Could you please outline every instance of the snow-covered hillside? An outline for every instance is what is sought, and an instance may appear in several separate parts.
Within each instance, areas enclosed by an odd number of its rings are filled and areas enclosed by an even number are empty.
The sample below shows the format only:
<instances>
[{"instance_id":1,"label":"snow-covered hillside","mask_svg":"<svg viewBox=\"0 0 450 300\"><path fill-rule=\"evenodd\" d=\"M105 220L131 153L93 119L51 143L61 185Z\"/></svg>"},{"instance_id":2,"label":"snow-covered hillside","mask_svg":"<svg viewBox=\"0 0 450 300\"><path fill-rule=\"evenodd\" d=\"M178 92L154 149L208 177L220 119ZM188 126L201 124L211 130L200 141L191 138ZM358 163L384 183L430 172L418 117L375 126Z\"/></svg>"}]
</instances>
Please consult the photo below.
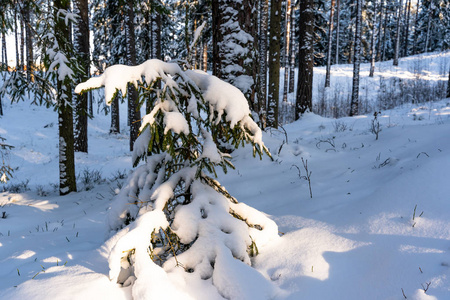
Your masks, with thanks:
<instances>
[{"instance_id":1,"label":"snow-covered hillside","mask_svg":"<svg viewBox=\"0 0 450 300\"><path fill-rule=\"evenodd\" d=\"M281 239L261 249L252 264L274 287L276 299L444 299L450 299L450 98L430 102L408 103L389 110L382 110L378 118L381 128L378 139L371 131L373 114L335 119L308 114L298 121L265 133L263 138L275 160L252 158L251 147L234 151L232 159L237 169L220 175L220 181L238 200L264 212L279 225ZM9 154L10 165L16 169L10 182L0 187L9 190L0 194L0 234L0 299L131 299L130 287L124 288L109 280L108 258L110 246L105 218L107 209L131 168L131 154L128 149L125 105L121 112L122 134L114 136L108 135L110 119L99 110L89 122L89 154L76 154L79 192L60 197L56 186L58 178L57 115L54 111L25 103L9 104L4 105L4 116L0 118L0 135L15 147ZM374 79L367 78L368 65L363 66L361 96L377 109L380 91L381 78L413 76L418 64L422 65L420 78L434 82L445 82L450 61L450 53L433 54L402 59L398 68L390 67L391 61L377 65ZM202 286L178 281L181 277L171 276L177 287L184 287L187 296L197 299L218 299L218 293ZM333 67L331 95L351 85L351 65L341 65ZM319 103L320 87L325 72L323 68L315 68L315 103ZM310 178L312 198L306 176Z\"/></svg>"}]
</instances>

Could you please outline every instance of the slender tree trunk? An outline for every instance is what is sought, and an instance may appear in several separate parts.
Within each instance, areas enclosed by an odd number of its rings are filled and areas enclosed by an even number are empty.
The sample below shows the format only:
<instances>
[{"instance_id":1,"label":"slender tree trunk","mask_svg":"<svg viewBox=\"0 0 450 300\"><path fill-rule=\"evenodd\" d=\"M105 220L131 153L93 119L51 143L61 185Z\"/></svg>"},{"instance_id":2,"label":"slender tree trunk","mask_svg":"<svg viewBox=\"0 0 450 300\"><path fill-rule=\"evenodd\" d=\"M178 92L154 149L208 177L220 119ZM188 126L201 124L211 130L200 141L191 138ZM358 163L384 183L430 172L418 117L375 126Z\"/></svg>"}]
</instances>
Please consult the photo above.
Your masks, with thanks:
<instances>
[{"instance_id":1,"label":"slender tree trunk","mask_svg":"<svg viewBox=\"0 0 450 300\"><path fill-rule=\"evenodd\" d=\"M280 75L280 61L281 27L281 8L282 0L271 0L270 9L269 50L269 62L268 97L267 122L267 126L274 128L278 128L279 87Z\"/></svg>"},{"instance_id":2,"label":"slender tree trunk","mask_svg":"<svg viewBox=\"0 0 450 300\"><path fill-rule=\"evenodd\" d=\"M20 19L20 25L21 29L20 34L20 62L21 70L24 71L25 65L25 56L24 52L25 44L25 36L24 32L25 30L25 24L23 21L22 16Z\"/></svg>"},{"instance_id":3,"label":"slender tree trunk","mask_svg":"<svg viewBox=\"0 0 450 300\"><path fill-rule=\"evenodd\" d=\"M432 10L431 6L432 2L430 0L430 6L428 8L428 14L427 27L426 36L425 47L424 52L426 53L428 52L429 44L430 35L431 21L431 14Z\"/></svg>"},{"instance_id":4,"label":"slender tree trunk","mask_svg":"<svg viewBox=\"0 0 450 300\"><path fill-rule=\"evenodd\" d=\"M260 125L262 128L266 128L266 121L267 113L266 115L267 93L267 41L268 19L268 10L269 0L260 0L260 25L259 30L260 34L259 41L259 84L260 92L258 96L258 100Z\"/></svg>"},{"instance_id":5,"label":"slender tree trunk","mask_svg":"<svg viewBox=\"0 0 450 300\"><path fill-rule=\"evenodd\" d=\"M222 34L220 28L222 21L219 4L219 1L212 1L212 23L213 21L212 30L212 36L213 44L212 42L213 47L212 52L212 74L221 79L222 75L221 64L222 58L219 51L219 42L223 40Z\"/></svg>"},{"instance_id":6,"label":"slender tree trunk","mask_svg":"<svg viewBox=\"0 0 450 300\"><path fill-rule=\"evenodd\" d=\"M406 15L405 20L405 31L404 44L403 57L408 56L409 38L409 33L410 19L411 1L412 0L408 0L406 3L405 12Z\"/></svg>"},{"instance_id":7,"label":"slender tree trunk","mask_svg":"<svg viewBox=\"0 0 450 300\"><path fill-rule=\"evenodd\" d=\"M386 33L388 17L387 10L387 5L386 3L384 10L385 11L384 16L384 22L383 39L382 52L381 61L385 61L386 57L385 55L386 53L386 43L387 33Z\"/></svg>"},{"instance_id":8,"label":"slender tree trunk","mask_svg":"<svg viewBox=\"0 0 450 300\"><path fill-rule=\"evenodd\" d=\"M401 21L402 17L401 14L402 4L402 0L399 1L397 12L397 20L396 37L393 65L396 66L398 66L399 55L400 49L400 36L401 30L400 32L401 26Z\"/></svg>"},{"instance_id":9,"label":"slender tree trunk","mask_svg":"<svg viewBox=\"0 0 450 300\"><path fill-rule=\"evenodd\" d=\"M111 124L109 133L112 134L116 134L120 133L120 124L119 105L119 97L117 94L112 101L111 104Z\"/></svg>"},{"instance_id":10,"label":"slender tree trunk","mask_svg":"<svg viewBox=\"0 0 450 300\"><path fill-rule=\"evenodd\" d=\"M85 82L89 77L89 66L90 62L89 43L89 18L88 13L89 9L87 0L76 0L74 3L74 10L80 17L75 27L75 35L74 39L76 51L79 53L81 61L80 62L83 69L82 73L80 72L79 82ZM75 108L75 151L88 153L88 93L83 93L82 95L78 95L75 97L76 101Z\"/></svg>"},{"instance_id":11,"label":"slender tree trunk","mask_svg":"<svg viewBox=\"0 0 450 300\"><path fill-rule=\"evenodd\" d=\"M283 103L287 103L287 98L289 82L289 65L290 57L289 57L291 42L290 44L290 40L291 22L290 24L291 17L290 19L291 13L291 0L287 0L286 3L286 19L285 24L286 22L285 31L286 31L285 38L285 54L284 59L285 57L284 66L284 75L283 96Z\"/></svg>"},{"instance_id":12,"label":"slender tree trunk","mask_svg":"<svg viewBox=\"0 0 450 300\"><path fill-rule=\"evenodd\" d=\"M336 15L336 51L335 56L336 54L335 63L335 64L339 64L339 44L340 26L340 0L337 0Z\"/></svg>"},{"instance_id":13,"label":"slender tree trunk","mask_svg":"<svg viewBox=\"0 0 450 300\"><path fill-rule=\"evenodd\" d=\"M377 55L377 61L380 61L382 57L381 53L382 29L383 20L383 16L384 0L381 0L379 11L379 15L380 15L379 19L378 32L378 36Z\"/></svg>"},{"instance_id":14,"label":"slender tree trunk","mask_svg":"<svg viewBox=\"0 0 450 300\"><path fill-rule=\"evenodd\" d=\"M326 72L325 87L330 87L330 81L331 65L332 45L333 24L334 8L334 0L331 0L330 16L329 20L328 35L328 46L327 61Z\"/></svg>"},{"instance_id":15,"label":"slender tree trunk","mask_svg":"<svg viewBox=\"0 0 450 300\"><path fill-rule=\"evenodd\" d=\"M414 24L414 29L413 36L415 37L417 32L419 31L417 30L418 24L418 16L420 0L417 0L416 10ZM416 38L414 38L413 41L413 47L412 51L413 55L418 53L417 48Z\"/></svg>"},{"instance_id":16,"label":"slender tree trunk","mask_svg":"<svg viewBox=\"0 0 450 300\"><path fill-rule=\"evenodd\" d=\"M356 18L355 25L354 54L353 80L352 89L352 96L351 101L350 116L358 115L359 111L359 81L360 71L361 49L361 25L362 5L361 0L356 0L356 11L357 13Z\"/></svg>"},{"instance_id":17,"label":"slender tree trunk","mask_svg":"<svg viewBox=\"0 0 450 300\"><path fill-rule=\"evenodd\" d=\"M133 151L134 143L137 138L139 133L140 123L140 111L138 105L138 96L136 88L133 84L128 84L128 108L130 119L130 151ZM127 0L127 11L125 19L126 32L127 38L127 59L128 65L132 66L136 65L136 44L135 40L134 19L134 13L133 0Z\"/></svg>"},{"instance_id":18,"label":"slender tree trunk","mask_svg":"<svg viewBox=\"0 0 450 300\"><path fill-rule=\"evenodd\" d=\"M450 98L450 69L449 71L449 76L447 88L447 93L446 97L449 98Z\"/></svg>"},{"instance_id":19,"label":"slender tree trunk","mask_svg":"<svg viewBox=\"0 0 450 300\"><path fill-rule=\"evenodd\" d=\"M290 35L291 33L290 40L290 45L289 49L290 55L289 53L290 59L289 80L289 94L291 94L294 92L295 78L295 61L296 53L295 49L296 43L294 43L295 34L296 28L295 19L294 14L295 16L295 1L291 0L291 9L290 20L291 26Z\"/></svg>"},{"instance_id":20,"label":"slender tree trunk","mask_svg":"<svg viewBox=\"0 0 450 300\"><path fill-rule=\"evenodd\" d=\"M18 25L17 7L15 7L14 10L14 29L15 45L16 63L16 70L19 70L20 66L19 48L18 37Z\"/></svg>"},{"instance_id":21,"label":"slender tree trunk","mask_svg":"<svg viewBox=\"0 0 450 300\"><path fill-rule=\"evenodd\" d=\"M314 0L302 0L300 3L300 21L298 43L299 41L299 51L298 58L299 64L296 101L295 114L296 121L301 115L307 111L312 111L312 93L313 77L314 55L313 41L314 27Z\"/></svg>"},{"instance_id":22,"label":"slender tree trunk","mask_svg":"<svg viewBox=\"0 0 450 300\"><path fill-rule=\"evenodd\" d=\"M59 148L59 160L60 182L60 195L64 195L77 190L76 189L74 150L73 121L73 113L71 104L72 94L72 87L69 79L67 77L62 81L58 80L57 84L58 100ZM55 16L55 36L59 44L61 45L70 39L70 31L69 27L64 21L64 19L58 18ZM60 9L69 10L70 6L70 0L54 0L55 15Z\"/></svg>"},{"instance_id":23,"label":"slender tree trunk","mask_svg":"<svg viewBox=\"0 0 450 300\"><path fill-rule=\"evenodd\" d=\"M371 61L370 68L369 77L373 77L374 76L375 62L375 48L376 42L375 44L376 28L376 13L377 9L376 8L376 0L374 3L374 12L372 26L371 45Z\"/></svg>"},{"instance_id":24,"label":"slender tree trunk","mask_svg":"<svg viewBox=\"0 0 450 300\"><path fill-rule=\"evenodd\" d=\"M31 26L31 21L29 5L27 1L24 5L24 18L25 28L26 38L25 36L26 42L26 54L27 76L28 80L34 81L33 74L34 65L33 48L33 40Z\"/></svg>"},{"instance_id":25,"label":"slender tree trunk","mask_svg":"<svg viewBox=\"0 0 450 300\"><path fill-rule=\"evenodd\" d=\"M208 56L207 50L208 50L207 44L206 41L203 45L203 71L207 71L208 64L208 60L207 56Z\"/></svg>"},{"instance_id":26,"label":"slender tree trunk","mask_svg":"<svg viewBox=\"0 0 450 300\"><path fill-rule=\"evenodd\" d=\"M4 32L2 32L2 62L7 69L8 65L7 49L6 45L6 37Z\"/></svg>"}]
</instances>

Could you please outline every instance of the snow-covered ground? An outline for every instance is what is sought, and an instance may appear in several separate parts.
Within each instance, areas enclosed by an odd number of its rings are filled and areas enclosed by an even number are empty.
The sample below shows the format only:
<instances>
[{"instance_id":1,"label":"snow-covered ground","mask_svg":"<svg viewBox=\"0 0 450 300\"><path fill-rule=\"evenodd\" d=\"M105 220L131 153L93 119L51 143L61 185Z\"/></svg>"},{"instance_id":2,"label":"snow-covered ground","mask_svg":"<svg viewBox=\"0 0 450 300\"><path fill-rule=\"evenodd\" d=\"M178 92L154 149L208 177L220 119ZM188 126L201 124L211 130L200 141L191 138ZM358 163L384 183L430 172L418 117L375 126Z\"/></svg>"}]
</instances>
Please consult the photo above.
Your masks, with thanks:
<instances>
[{"instance_id":1,"label":"snow-covered ground","mask_svg":"<svg viewBox=\"0 0 450 300\"><path fill-rule=\"evenodd\" d=\"M277 242L261 249L253 262L254 267L277 288L276 299L443 299L450 299L450 99L417 104L407 104L382 112L378 118L382 128L377 141L369 129L373 118L371 114L350 118L330 119L311 114L279 130L267 131L264 140L275 160L252 158L251 149L239 149L233 153L235 168L226 175L221 174L219 180L238 200L264 212L278 224L281 237ZM128 151L125 108L121 110L122 135L109 136L109 117L99 112L89 123L89 154L76 154L79 192L60 197L56 187L58 179L57 116L53 110L22 103L4 106L4 115L0 120L0 135L15 147L9 154L9 163L15 168L14 177L7 185L19 192L0 192L0 217L0 299L131 299L130 288L123 288L109 280L106 214L116 189L123 183L122 175L131 171L131 155ZM450 53L434 54L402 59L398 68L391 67L389 61L377 66L375 76L414 76L415 65L422 64L423 78L434 82L445 80L450 62ZM351 65L334 66L332 85L351 86ZM374 101L379 89L380 78L368 79L364 64L361 94L371 90L368 98ZM211 294L204 290L188 287L188 293L195 299L210 299ZM326 71L318 67L315 71L316 92ZM100 176L95 183L82 182L85 173ZM303 160L310 173L311 197Z\"/></svg>"}]
</instances>

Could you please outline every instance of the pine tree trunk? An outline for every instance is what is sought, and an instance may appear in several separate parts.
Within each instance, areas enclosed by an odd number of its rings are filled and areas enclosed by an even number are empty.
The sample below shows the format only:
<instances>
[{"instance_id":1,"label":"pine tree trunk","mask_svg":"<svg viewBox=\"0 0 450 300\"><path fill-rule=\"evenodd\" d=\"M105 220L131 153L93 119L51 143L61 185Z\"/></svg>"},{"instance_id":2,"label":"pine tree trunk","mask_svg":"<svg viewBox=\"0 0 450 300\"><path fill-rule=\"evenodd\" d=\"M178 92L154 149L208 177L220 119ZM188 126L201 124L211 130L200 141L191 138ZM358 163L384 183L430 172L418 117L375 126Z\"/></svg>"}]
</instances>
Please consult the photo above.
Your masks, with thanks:
<instances>
[{"instance_id":1,"label":"pine tree trunk","mask_svg":"<svg viewBox=\"0 0 450 300\"><path fill-rule=\"evenodd\" d=\"M207 51L208 49L206 41L203 45L203 71L207 72L208 64L208 57L207 59L208 55Z\"/></svg>"},{"instance_id":2,"label":"pine tree trunk","mask_svg":"<svg viewBox=\"0 0 450 300\"><path fill-rule=\"evenodd\" d=\"M140 123L140 111L138 105L138 96L136 88L132 84L128 84L128 111L129 115L130 127L130 151L133 151L134 143L137 138L139 133ZM125 17L125 21L127 40L127 61L128 65L132 66L136 65L136 44L135 40L134 19L134 13L133 0L127 0L127 12Z\"/></svg>"},{"instance_id":3,"label":"pine tree trunk","mask_svg":"<svg viewBox=\"0 0 450 300\"><path fill-rule=\"evenodd\" d=\"M414 29L413 36L415 37L417 32L418 22L418 18L419 8L420 0L417 0L416 11L414 23ZM412 54L414 55L418 53L417 49L417 45L416 38L414 38L413 41L413 45Z\"/></svg>"},{"instance_id":4,"label":"pine tree trunk","mask_svg":"<svg viewBox=\"0 0 450 300\"><path fill-rule=\"evenodd\" d=\"M300 2L300 21L298 43L299 41L299 51L298 58L299 64L295 113L295 117L296 121L305 111L312 111L312 91L313 77L314 55L313 41L314 27L314 4L313 0L305 0Z\"/></svg>"},{"instance_id":5,"label":"pine tree trunk","mask_svg":"<svg viewBox=\"0 0 450 300\"><path fill-rule=\"evenodd\" d=\"M221 61L222 58L220 54L219 48L219 44L223 39L222 32L221 34L220 26L222 22L222 17L219 11L220 11L219 1L212 1L212 23L213 21L212 31L212 74L218 78L222 78Z\"/></svg>"},{"instance_id":6,"label":"pine tree trunk","mask_svg":"<svg viewBox=\"0 0 450 300\"><path fill-rule=\"evenodd\" d=\"M20 24L21 29L20 34L20 62L21 70L24 71L25 65L25 50L24 52L25 46L25 35L24 33L25 29L25 25L23 21L23 19L21 16L20 21L21 19Z\"/></svg>"},{"instance_id":7,"label":"pine tree trunk","mask_svg":"<svg viewBox=\"0 0 450 300\"><path fill-rule=\"evenodd\" d=\"M359 111L359 80L360 72L361 50L361 15L362 5L361 0L356 0L356 12L357 12L355 24L354 54L353 78L352 91L351 103L350 112L350 116L358 115Z\"/></svg>"},{"instance_id":8,"label":"pine tree trunk","mask_svg":"<svg viewBox=\"0 0 450 300\"><path fill-rule=\"evenodd\" d=\"M17 22L18 24L17 11L17 7L15 7L14 10L14 29L15 45L16 63L16 70L19 70L20 66L19 48L18 37L18 29Z\"/></svg>"},{"instance_id":9,"label":"pine tree trunk","mask_svg":"<svg viewBox=\"0 0 450 300\"><path fill-rule=\"evenodd\" d=\"M408 56L409 36L410 15L411 5L411 0L407 0L409 1L406 1L405 14L406 14L405 23L405 30L404 45L403 56L406 57Z\"/></svg>"},{"instance_id":10,"label":"pine tree trunk","mask_svg":"<svg viewBox=\"0 0 450 300\"><path fill-rule=\"evenodd\" d=\"M72 108L70 104L72 97L72 87L68 78L66 77L63 82L58 80L57 84L58 100L58 118L59 140L59 160L60 182L60 195L65 195L76 190L75 164L74 157L73 115ZM58 18L55 16L55 36L59 44L61 45L70 39L70 27L65 24L64 19ZM55 15L60 9L69 10L70 6L70 0L54 0Z\"/></svg>"},{"instance_id":11,"label":"pine tree trunk","mask_svg":"<svg viewBox=\"0 0 450 300\"><path fill-rule=\"evenodd\" d=\"M269 0L260 0L260 23L259 30L260 34L259 41L259 78L259 88L260 92L258 96L258 100L260 125L262 128L266 128L266 121L267 115L266 111L267 99L267 43L268 17L268 10Z\"/></svg>"},{"instance_id":12,"label":"pine tree trunk","mask_svg":"<svg viewBox=\"0 0 450 300\"><path fill-rule=\"evenodd\" d=\"M332 45L333 24L334 8L334 0L331 0L330 17L329 21L328 40L328 46L327 61L326 72L325 87L330 87L330 81L331 65Z\"/></svg>"},{"instance_id":13,"label":"pine tree trunk","mask_svg":"<svg viewBox=\"0 0 450 300\"><path fill-rule=\"evenodd\" d=\"M286 30L285 39L284 70L284 74L283 95L283 103L287 103L288 86L289 84L288 80L289 78L289 64L290 58L289 56L291 43L290 42L290 37L291 25L290 21L291 11L291 0L287 0L286 3L286 11L285 32Z\"/></svg>"},{"instance_id":14,"label":"pine tree trunk","mask_svg":"<svg viewBox=\"0 0 450 300\"><path fill-rule=\"evenodd\" d=\"M397 18L396 38L394 54L393 66L398 66L399 55L400 49L400 36L401 30L400 32L401 27L401 23L402 15L401 17L402 4L402 0L400 0L399 5L398 3Z\"/></svg>"},{"instance_id":15,"label":"pine tree trunk","mask_svg":"<svg viewBox=\"0 0 450 300\"><path fill-rule=\"evenodd\" d=\"M375 62L375 45L376 27L376 10L377 12L376 6L376 2L374 2L375 7L374 8L374 12L372 26L371 45L371 61L370 68L369 77L373 77L374 76Z\"/></svg>"},{"instance_id":16,"label":"pine tree trunk","mask_svg":"<svg viewBox=\"0 0 450 300\"><path fill-rule=\"evenodd\" d=\"M120 125L119 106L119 97L117 94L113 99L111 105L111 124L109 133L112 134L116 134L120 133Z\"/></svg>"},{"instance_id":17,"label":"pine tree trunk","mask_svg":"<svg viewBox=\"0 0 450 300\"><path fill-rule=\"evenodd\" d=\"M290 35L291 33L290 40L289 54L290 58L289 81L289 94L291 94L294 92L295 78L295 60L296 54L295 47L296 43L294 43L295 34L296 28L295 19L294 14L295 16L295 1L291 0L291 9L290 20L291 26Z\"/></svg>"},{"instance_id":18,"label":"pine tree trunk","mask_svg":"<svg viewBox=\"0 0 450 300\"><path fill-rule=\"evenodd\" d=\"M31 22L29 6L28 1L24 4L24 18L25 32L26 34L25 38L26 46L26 61L27 73L27 77L29 81L33 81L34 80L33 75L34 64L33 53L33 40L31 26Z\"/></svg>"},{"instance_id":19,"label":"pine tree trunk","mask_svg":"<svg viewBox=\"0 0 450 300\"><path fill-rule=\"evenodd\" d=\"M281 41L281 8L282 0L271 0L270 9L269 50L269 67L268 90L267 127L278 128L278 117L279 95L280 67L280 57L281 51L280 47Z\"/></svg>"},{"instance_id":20,"label":"pine tree trunk","mask_svg":"<svg viewBox=\"0 0 450 300\"><path fill-rule=\"evenodd\" d=\"M449 71L449 76L447 88L447 93L446 97L449 98L450 98L450 69Z\"/></svg>"},{"instance_id":21,"label":"pine tree trunk","mask_svg":"<svg viewBox=\"0 0 450 300\"><path fill-rule=\"evenodd\" d=\"M83 71L80 75L79 82L85 82L89 77L89 66L90 62L89 43L89 17L88 13L89 9L87 0L76 0L74 3L74 10L80 17L77 24L75 26L74 46L81 59L80 63L82 67ZM75 151L88 153L88 93L83 93L82 95L78 95L75 97L76 101L75 108Z\"/></svg>"},{"instance_id":22,"label":"pine tree trunk","mask_svg":"<svg viewBox=\"0 0 450 300\"><path fill-rule=\"evenodd\" d=\"M385 13L384 14L383 38L382 49L382 52L381 61L385 61L386 57L386 43L387 33L386 33L388 17L387 10L387 2L384 9Z\"/></svg>"},{"instance_id":23,"label":"pine tree trunk","mask_svg":"<svg viewBox=\"0 0 450 300\"><path fill-rule=\"evenodd\" d=\"M382 28L383 22L383 16L384 0L381 0L379 11L379 15L380 15L379 19L378 32L378 39L377 52L377 56L376 60L379 61L380 61L382 57L381 52L382 36L382 32L383 26Z\"/></svg>"},{"instance_id":24,"label":"pine tree trunk","mask_svg":"<svg viewBox=\"0 0 450 300\"><path fill-rule=\"evenodd\" d=\"M431 13L432 11L431 4L428 8L428 14L427 27L426 36L425 47L424 52L426 53L428 52L429 44L430 35L431 21Z\"/></svg>"},{"instance_id":25,"label":"pine tree trunk","mask_svg":"<svg viewBox=\"0 0 450 300\"><path fill-rule=\"evenodd\" d=\"M2 63L7 69L8 64L7 53L6 41L6 37L4 32L2 32Z\"/></svg>"},{"instance_id":26,"label":"pine tree trunk","mask_svg":"<svg viewBox=\"0 0 450 300\"><path fill-rule=\"evenodd\" d=\"M335 63L335 64L339 64L339 44L340 26L340 0L337 0L336 15L336 51L335 56L336 54Z\"/></svg>"}]
</instances>

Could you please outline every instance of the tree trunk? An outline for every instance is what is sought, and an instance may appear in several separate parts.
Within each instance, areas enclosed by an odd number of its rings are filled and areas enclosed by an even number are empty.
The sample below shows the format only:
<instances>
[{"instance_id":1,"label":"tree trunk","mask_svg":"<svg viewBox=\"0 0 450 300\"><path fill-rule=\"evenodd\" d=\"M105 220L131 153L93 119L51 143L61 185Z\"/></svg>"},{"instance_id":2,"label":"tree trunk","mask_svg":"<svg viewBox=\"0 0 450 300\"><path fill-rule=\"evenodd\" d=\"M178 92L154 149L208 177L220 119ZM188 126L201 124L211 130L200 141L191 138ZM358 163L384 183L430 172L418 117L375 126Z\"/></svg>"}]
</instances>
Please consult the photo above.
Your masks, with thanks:
<instances>
[{"instance_id":1,"label":"tree trunk","mask_svg":"<svg viewBox=\"0 0 450 300\"><path fill-rule=\"evenodd\" d=\"M90 62L89 43L89 18L88 13L89 9L87 0L76 0L74 3L74 10L79 16L78 22L75 26L75 35L74 40L75 44L74 46L81 59L80 63L83 70L80 74L79 78L79 82L85 82L89 77L89 66ZM84 93L81 95L76 95L75 114L75 151L88 153L88 93Z\"/></svg>"},{"instance_id":2,"label":"tree trunk","mask_svg":"<svg viewBox=\"0 0 450 300\"><path fill-rule=\"evenodd\" d=\"M449 76L447 88L447 93L446 97L449 98L450 98L450 69L449 71Z\"/></svg>"},{"instance_id":3,"label":"tree trunk","mask_svg":"<svg viewBox=\"0 0 450 300\"><path fill-rule=\"evenodd\" d=\"M4 32L2 32L2 63L7 69L8 64L7 53L6 41L6 37Z\"/></svg>"},{"instance_id":4,"label":"tree trunk","mask_svg":"<svg viewBox=\"0 0 450 300\"><path fill-rule=\"evenodd\" d=\"M219 5L219 1L212 1L212 49L212 74L220 79L222 77L221 66L221 56L219 52L219 42L223 40L222 34L220 28L222 21L222 17L219 12L220 8Z\"/></svg>"},{"instance_id":5,"label":"tree trunk","mask_svg":"<svg viewBox=\"0 0 450 300\"><path fill-rule=\"evenodd\" d=\"M331 0L330 16L329 20L328 41L328 46L327 61L326 72L325 87L330 87L330 76L331 68L332 42L333 26L334 6L334 0Z\"/></svg>"},{"instance_id":6,"label":"tree trunk","mask_svg":"<svg viewBox=\"0 0 450 300\"><path fill-rule=\"evenodd\" d=\"M120 125L119 106L119 97L117 94L113 99L111 105L111 124L109 133L112 134L116 134L120 133Z\"/></svg>"},{"instance_id":7,"label":"tree trunk","mask_svg":"<svg viewBox=\"0 0 450 300\"><path fill-rule=\"evenodd\" d=\"M339 44L340 26L340 0L337 0L336 15L336 51L335 56L336 54L335 63L335 64L339 64Z\"/></svg>"},{"instance_id":8,"label":"tree trunk","mask_svg":"<svg viewBox=\"0 0 450 300\"><path fill-rule=\"evenodd\" d=\"M285 31L286 31L285 35L285 39L284 68L284 74L283 95L283 103L287 103L288 86L289 84L288 80L289 78L289 63L290 59L289 55L290 51L290 44L291 46L290 40L291 22L290 24L291 17L290 19L291 11L291 0L287 0L286 3L286 12Z\"/></svg>"},{"instance_id":9,"label":"tree trunk","mask_svg":"<svg viewBox=\"0 0 450 300\"><path fill-rule=\"evenodd\" d=\"M299 51L298 58L299 64L295 113L295 119L297 120L300 116L302 114L307 111L312 111L312 91L313 77L314 55L313 41L314 27L314 4L313 0L305 0L300 2L300 21L298 43L299 41Z\"/></svg>"},{"instance_id":10,"label":"tree trunk","mask_svg":"<svg viewBox=\"0 0 450 300\"><path fill-rule=\"evenodd\" d=\"M28 1L24 4L24 15L25 31L26 35L25 39L26 45L26 57L27 77L29 81L33 81L34 80L33 75L34 64L33 51L33 40L31 26L31 22L30 11Z\"/></svg>"},{"instance_id":11,"label":"tree trunk","mask_svg":"<svg viewBox=\"0 0 450 300\"><path fill-rule=\"evenodd\" d=\"M294 14L295 16L295 1L291 0L291 11L290 18L291 28L290 35L291 33L290 40L290 45L289 49L290 55L289 53L290 59L289 81L289 94L291 94L294 92L295 78L295 60L296 54L295 47L296 43L294 43L295 34L296 28L295 19Z\"/></svg>"},{"instance_id":12,"label":"tree trunk","mask_svg":"<svg viewBox=\"0 0 450 300\"><path fill-rule=\"evenodd\" d=\"M20 34L20 62L21 70L24 71L25 65L25 56L24 52L25 40L25 33L24 35L25 27L25 22L24 24L23 19L21 16L20 21L20 25L21 29Z\"/></svg>"},{"instance_id":13,"label":"tree trunk","mask_svg":"<svg viewBox=\"0 0 450 300\"><path fill-rule=\"evenodd\" d=\"M384 0L381 0L379 11L379 16L378 35L377 55L377 61L380 61L382 57L381 53L381 49L382 33L383 16Z\"/></svg>"},{"instance_id":14,"label":"tree trunk","mask_svg":"<svg viewBox=\"0 0 450 300\"><path fill-rule=\"evenodd\" d=\"M374 12L372 26L371 45L371 61L370 68L369 77L373 77L374 76L375 62L375 46L376 26L376 10L377 12L376 5L376 0L374 3Z\"/></svg>"},{"instance_id":15,"label":"tree trunk","mask_svg":"<svg viewBox=\"0 0 450 300\"><path fill-rule=\"evenodd\" d=\"M402 4L402 0L400 0L399 5L398 3L397 18L396 38L394 53L394 57L393 64L394 66L398 66L398 62L400 49L400 36L401 30L400 32L401 27L401 23L402 15L401 17Z\"/></svg>"},{"instance_id":16,"label":"tree trunk","mask_svg":"<svg viewBox=\"0 0 450 300\"><path fill-rule=\"evenodd\" d=\"M405 26L405 30L404 45L403 56L406 57L408 56L409 36L410 15L411 5L411 0L408 0L406 3L405 12L406 16L405 21L406 22Z\"/></svg>"},{"instance_id":17,"label":"tree trunk","mask_svg":"<svg viewBox=\"0 0 450 300\"><path fill-rule=\"evenodd\" d=\"M130 127L130 151L133 151L134 143L137 138L139 133L140 123L140 112L138 102L138 96L136 88L133 84L128 84L128 111L129 115ZM136 44L135 40L134 19L134 13L133 0L127 0L127 12L125 18L125 23L127 39L127 61L128 65L132 66L136 65Z\"/></svg>"},{"instance_id":18,"label":"tree trunk","mask_svg":"<svg viewBox=\"0 0 450 300\"><path fill-rule=\"evenodd\" d=\"M14 10L14 29L15 45L16 63L16 70L19 70L20 66L19 48L18 37L18 24L17 7L15 7Z\"/></svg>"},{"instance_id":19,"label":"tree trunk","mask_svg":"<svg viewBox=\"0 0 450 300\"><path fill-rule=\"evenodd\" d=\"M278 128L278 117L279 95L280 67L280 61L281 27L281 8L282 0L271 0L270 7L270 18L269 41L269 67L268 92L267 127Z\"/></svg>"},{"instance_id":20,"label":"tree trunk","mask_svg":"<svg viewBox=\"0 0 450 300\"><path fill-rule=\"evenodd\" d=\"M259 88L260 92L258 96L258 100L260 125L262 128L266 128L266 121L267 115L266 111L267 97L267 43L268 17L268 10L269 0L260 0L260 23L259 30L260 34L259 41Z\"/></svg>"},{"instance_id":21,"label":"tree trunk","mask_svg":"<svg viewBox=\"0 0 450 300\"><path fill-rule=\"evenodd\" d=\"M355 24L354 54L353 79L352 90L351 105L350 112L350 116L358 115L359 111L359 79L360 71L361 49L361 12L362 8L361 5L362 0L356 0L356 12L357 12Z\"/></svg>"},{"instance_id":22,"label":"tree trunk","mask_svg":"<svg viewBox=\"0 0 450 300\"><path fill-rule=\"evenodd\" d=\"M384 16L383 37L382 52L381 61L385 61L386 57L385 55L386 53L386 41L387 35L386 33L388 17L387 10L387 5L386 3L384 10L385 11Z\"/></svg>"},{"instance_id":23,"label":"tree trunk","mask_svg":"<svg viewBox=\"0 0 450 300\"><path fill-rule=\"evenodd\" d=\"M74 156L73 116L72 108L70 104L72 97L72 87L69 79L67 77L62 81L58 80L57 84L58 100L59 147L59 160L60 182L60 195L64 195L77 190L76 189L75 165ZM61 9L69 10L70 6L70 0L55 0L54 3L55 9L55 36L60 46L67 42L70 38L70 31L69 26L65 24L64 19L56 17L57 12Z\"/></svg>"},{"instance_id":24,"label":"tree trunk","mask_svg":"<svg viewBox=\"0 0 450 300\"><path fill-rule=\"evenodd\" d=\"M427 27L426 36L425 47L424 52L426 53L428 52L429 44L430 35L431 21L432 6L432 2L430 0L430 6L428 8L428 14Z\"/></svg>"},{"instance_id":25,"label":"tree trunk","mask_svg":"<svg viewBox=\"0 0 450 300\"><path fill-rule=\"evenodd\" d=\"M413 36L415 37L417 33L418 21L418 16L420 0L417 0L416 11L414 23L414 29ZM413 45L412 54L414 55L418 53L417 48L416 38L414 38L413 41Z\"/></svg>"}]
</instances>

